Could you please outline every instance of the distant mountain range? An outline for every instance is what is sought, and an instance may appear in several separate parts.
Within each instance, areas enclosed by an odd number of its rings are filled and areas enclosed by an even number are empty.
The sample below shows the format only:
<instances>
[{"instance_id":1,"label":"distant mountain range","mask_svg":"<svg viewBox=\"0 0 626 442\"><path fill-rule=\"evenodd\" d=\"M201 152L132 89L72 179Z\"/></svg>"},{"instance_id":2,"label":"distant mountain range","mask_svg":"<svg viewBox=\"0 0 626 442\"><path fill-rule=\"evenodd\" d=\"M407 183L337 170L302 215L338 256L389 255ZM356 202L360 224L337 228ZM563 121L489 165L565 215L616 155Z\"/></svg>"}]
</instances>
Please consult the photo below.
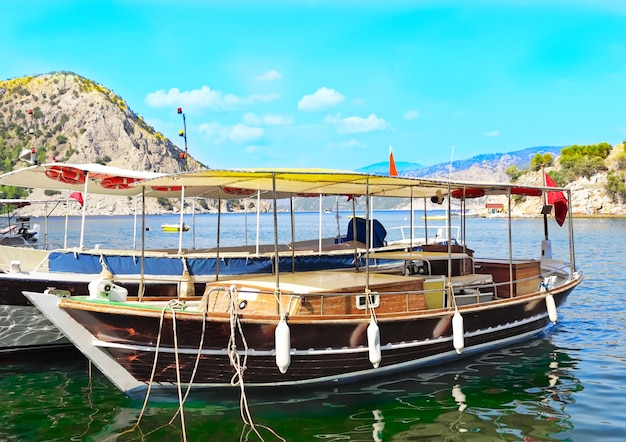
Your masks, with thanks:
<instances>
[{"instance_id":1,"label":"distant mountain range","mask_svg":"<svg viewBox=\"0 0 626 442\"><path fill-rule=\"evenodd\" d=\"M473 175L481 174L475 178L489 179L485 175L486 172L493 180L500 181L505 171L509 166L514 165L521 170L529 169L532 158L538 153L551 153L554 158L558 157L563 146L537 146L506 153L482 154L466 159L456 160L451 163L442 163L426 167L418 163L406 162L395 162L399 175L429 177L447 177L451 170L453 176L458 179L472 179ZM389 161L372 164L356 170L367 173L389 174ZM470 173L473 169L475 173Z\"/></svg>"}]
</instances>

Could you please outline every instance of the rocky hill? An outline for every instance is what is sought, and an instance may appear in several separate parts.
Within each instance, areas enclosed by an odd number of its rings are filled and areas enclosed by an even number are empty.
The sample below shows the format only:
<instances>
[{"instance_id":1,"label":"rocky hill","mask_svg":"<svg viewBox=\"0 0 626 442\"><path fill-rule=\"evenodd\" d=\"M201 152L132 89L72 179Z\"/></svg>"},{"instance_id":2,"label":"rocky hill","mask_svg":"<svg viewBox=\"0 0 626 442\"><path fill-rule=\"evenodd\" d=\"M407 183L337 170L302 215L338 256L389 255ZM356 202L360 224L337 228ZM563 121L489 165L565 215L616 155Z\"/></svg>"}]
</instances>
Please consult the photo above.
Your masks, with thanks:
<instances>
[{"instance_id":1,"label":"rocky hill","mask_svg":"<svg viewBox=\"0 0 626 442\"><path fill-rule=\"evenodd\" d=\"M190 157L182 158L180 149L144 121L142 117L133 112L124 100L107 88L81 76L68 72L57 72L48 74L0 81L0 168L5 171L29 166L19 158L21 150L35 148L38 163L58 161L70 163L99 163L136 170L170 173L207 167ZM555 158L560 154L561 146L541 146L508 153L481 155L425 168L417 163L395 163L401 175L446 178L450 175L455 179L470 181L508 182L507 167L514 165L521 169L527 169L531 159L536 153L551 153ZM607 173L599 173L588 179L581 179L569 185L573 192L573 210L579 213L625 213L623 201L613 201L606 191ZM131 214L135 204L112 197L92 195L88 214ZM149 200L146 213L177 212L179 208L176 203L170 204ZM538 208L517 200L514 209L516 214L536 213ZM521 184L541 184L541 174L528 172L520 180ZM377 173L388 171L388 162L364 167L359 170ZM318 202L298 201L297 210L317 210ZM468 207L483 209L486 201L480 199L468 203ZM214 202L208 201L205 207L196 205L198 211L215 211ZM386 201L379 209L403 208L393 201ZM41 199L45 197L44 190L31 192L30 199ZM615 161L610 155L606 162L609 171L613 168ZM324 207L333 207L335 199L329 197ZM339 208L348 208L344 201ZM75 208L72 214L79 214L79 209ZM622 145L614 151L624 151Z\"/></svg>"},{"instance_id":2,"label":"rocky hill","mask_svg":"<svg viewBox=\"0 0 626 442\"><path fill-rule=\"evenodd\" d=\"M187 167L191 170L205 167L190 157L184 159L184 152L149 125L138 115L132 111L123 99L107 88L81 76L67 72L59 72L31 77L25 77L0 81L0 147L3 171L29 166L26 162L19 160L19 154L24 149L36 149L37 160L40 164L61 161L69 163L100 163L135 170L171 173L182 171ZM126 212L128 204L121 204L112 197L93 196L99 202L92 207L98 207L108 213ZM45 197L41 190L31 193L32 199ZM158 203L152 200L150 212L159 211Z\"/></svg>"}]
</instances>

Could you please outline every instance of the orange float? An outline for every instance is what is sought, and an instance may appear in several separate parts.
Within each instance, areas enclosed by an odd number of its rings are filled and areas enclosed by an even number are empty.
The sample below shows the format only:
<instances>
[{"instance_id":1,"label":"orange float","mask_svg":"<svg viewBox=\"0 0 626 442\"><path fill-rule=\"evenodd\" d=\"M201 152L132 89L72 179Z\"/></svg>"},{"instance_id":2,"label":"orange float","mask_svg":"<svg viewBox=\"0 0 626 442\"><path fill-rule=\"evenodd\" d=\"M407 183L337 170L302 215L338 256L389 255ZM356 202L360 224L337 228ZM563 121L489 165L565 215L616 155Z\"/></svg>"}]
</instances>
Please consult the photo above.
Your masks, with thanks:
<instances>
[{"instance_id":1,"label":"orange float","mask_svg":"<svg viewBox=\"0 0 626 442\"><path fill-rule=\"evenodd\" d=\"M222 189L224 193L231 195L244 196L248 196L252 195L257 192L253 189L246 189L231 187L223 187Z\"/></svg>"},{"instance_id":2,"label":"orange float","mask_svg":"<svg viewBox=\"0 0 626 442\"><path fill-rule=\"evenodd\" d=\"M151 189L155 191L166 192L177 192L182 190L182 186L151 186Z\"/></svg>"},{"instance_id":3,"label":"orange float","mask_svg":"<svg viewBox=\"0 0 626 442\"><path fill-rule=\"evenodd\" d=\"M86 180L86 173L82 170L75 168L67 166L51 166L50 168L46 169L45 174L48 178L57 181L67 184L84 184Z\"/></svg>"},{"instance_id":4,"label":"orange float","mask_svg":"<svg viewBox=\"0 0 626 442\"><path fill-rule=\"evenodd\" d=\"M482 188L466 188L464 189L456 189L451 192L451 196L455 198L477 198L485 196L485 190Z\"/></svg>"},{"instance_id":5,"label":"orange float","mask_svg":"<svg viewBox=\"0 0 626 442\"><path fill-rule=\"evenodd\" d=\"M128 189L132 187L135 182L141 181L141 179L130 178L126 177L111 177L103 179L100 183L101 186L107 189L114 189L119 190Z\"/></svg>"},{"instance_id":6,"label":"orange float","mask_svg":"<svg viewBox=\"0 0 626 442\"><path fill-rule=\"evenodd\" d=\"M524 187L511 187L510 191L512 195L513 194L517 195L536 196L541 196L543 192L542 191L541 189L532 188Z\"/></svg>"}]
</instances>

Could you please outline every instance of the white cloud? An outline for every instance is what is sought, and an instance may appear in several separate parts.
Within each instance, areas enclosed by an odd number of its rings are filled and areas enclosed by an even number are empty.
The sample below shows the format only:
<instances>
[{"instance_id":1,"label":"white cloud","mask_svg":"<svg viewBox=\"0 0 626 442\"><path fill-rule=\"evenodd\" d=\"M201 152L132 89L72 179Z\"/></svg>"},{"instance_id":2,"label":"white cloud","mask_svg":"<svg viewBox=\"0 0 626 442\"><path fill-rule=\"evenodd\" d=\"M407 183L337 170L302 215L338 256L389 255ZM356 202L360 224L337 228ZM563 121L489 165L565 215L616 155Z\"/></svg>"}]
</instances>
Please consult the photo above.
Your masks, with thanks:
<instances>
[{"instance_id":1,"label":"white cloud","mask_svg":"<svg viewBox=\"0 0 626 442\"><path fill-rule=\"evenodd\" d=\"M226 142L230 142L238 144L244 144L261 139L264 133L262 128L247 126L243 124L239 124L232 126L222 126L216 122L200 124L198 128L199 132L203 134L214 142L218 144Z\"/></svg>"},{"instance_id":2,"label":"white cloud","mask_svg":"<svg viewBox=\"0 0 626 442\"><path fill-rule=\"evenodd\" d=\"M500 132L497 130L494 130L492 131L483 132L485 133L483 135L487 137L498 137L500 136Z\"/></svg>"},{"instance_id":3,"label":"white cloud","mask_svg":"<svg viewBox=\"0 0 626 442\"><path fill-rule=\"evenodd\" d=\"M230 127L229 139L235 143L242 144L257 140L261 138L263 134L263 129L261 128L246 126L242 124L238 124Z\"/></svg>"},{"instance_id":4,"label":"white cloud","mask_svg":"<svg viewBox=\"0 0 626 442\"><path fill-rule=\"evenodd\" d=\"M264 125L269 126L282 126L289 125L293 124L293 118L288 116L278 115L266 115L260 116L252 113L248 113L243 116L242 123L252 126L260 126Z\"/></svg>"},{"instance_id":5,"label":"white cloud","mask_svg":"<svg viewBox=\"0 0 626 442\"><path fill-rule=\"evenodd\" d=\"M363 133L389 129L389 124L384 119L378 118L375 114L371 114L366 118L355 116L353 117L341 118L340 114L333 116L327 116L324 122L334 125L339 133L347 134L352 133Z\"/></svg>"},{"instance_id":6,"label":"white cloud","mask_svg":"<svg viewBox=\"0 0 626 442\"><path fill-rule=\"evenodd\" d=\"M331 108L345 101L345 97L335 90L322 87L314 93L310 95L305 95L298 103L298 109L304 111L319 111Z\"/></svg>"},{"instance_id":7,"label":"white cloud","mask_svg":"<svg viewBox=\"0 0 626 442\"><path fill-rule=\"evenodd\" d=\"M213 90L208 86L201 86L203 88L189 91L181 91L177 88L173 88L168 91L160 90L147 94L145 101L150 107L188 107L198 109L208 109L216 111L232 110L245 105L253 104L259 102L266 102L274 100L278 98L279 94L273 94L263 95L257 94L246 97L239 97L235 95Z\"/></svg>"},{"instance_id":8,"label":"white cloud","mask_svg":"<svg viewBox=\"0 0 626 442\"><path fill-rule=\"evenodd\" d=\"M403 118L405 120L413 120L419 118L420 114L417 110L411 110L404 113Z\"/></svg>"},{"instance_id":9,"label":"white cloud","mask_svg":"<svg viewBox=\"0 0 626 442\"><path fill-rule=\"evenodd\" d=\"M274 70L270 70L270 71L264 73L258 76L257 79L259 81L272 81L277 80L282 78L282 76L278 71Z\"/></svg>"},{"instance_id":10,"label":"white cloud","mask_svg":"<svg viewBox=\"0 0 626 442\"><path fill-rule=\"evenodd\" d=\"M351 149L360 148L364 148L365 146L364 144L355 139L350 139L350 140L343 142L333 142L329 143L327 147L334 150L335 149L347 150Z\"/></svg>"}]
</instances>

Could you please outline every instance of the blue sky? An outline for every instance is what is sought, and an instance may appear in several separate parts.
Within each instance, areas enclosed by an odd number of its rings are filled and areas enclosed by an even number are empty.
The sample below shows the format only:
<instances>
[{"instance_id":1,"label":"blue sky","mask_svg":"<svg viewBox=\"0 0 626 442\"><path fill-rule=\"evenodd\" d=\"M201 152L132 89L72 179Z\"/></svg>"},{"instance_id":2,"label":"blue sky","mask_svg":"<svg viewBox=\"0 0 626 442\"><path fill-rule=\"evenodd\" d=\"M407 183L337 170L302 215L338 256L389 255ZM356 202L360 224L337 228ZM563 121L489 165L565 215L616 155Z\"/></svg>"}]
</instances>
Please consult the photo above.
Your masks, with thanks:
<instances>
[{"instance_id":1,"label":"blue sky","mask_svg":"<svg viewBox=\"0 0 626 442\"><path fill-rule=\"evenodd\" d=\"M427 166L456 159L465 159L478 154L506 152L535 146L606 143L616 145L626 138L626 2L619 0L557 1L522 0L326 1L186 1L162 0L142 1L3 0L0 30L0 79L69 70L110 88L128 102L129 107L180 147L185 147L178 133L184 124L175 109L182 107L186 116L189 153L210 167L314 167L354 169L387 160L392 145L396 162L414 162Z\"/></svg>"}]
</instances>

